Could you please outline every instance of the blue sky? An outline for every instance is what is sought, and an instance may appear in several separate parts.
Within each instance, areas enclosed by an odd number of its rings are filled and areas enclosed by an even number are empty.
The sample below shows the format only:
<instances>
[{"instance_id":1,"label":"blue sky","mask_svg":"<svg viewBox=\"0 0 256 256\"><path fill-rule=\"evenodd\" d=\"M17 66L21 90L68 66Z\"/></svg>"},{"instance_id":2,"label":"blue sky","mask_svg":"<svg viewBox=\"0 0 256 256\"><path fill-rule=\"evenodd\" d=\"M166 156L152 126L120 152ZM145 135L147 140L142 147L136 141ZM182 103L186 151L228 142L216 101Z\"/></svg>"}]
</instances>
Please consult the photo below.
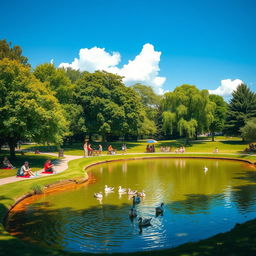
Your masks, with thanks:
<instances>
[{"instance_id":1,"label":"blue sky","mask_svg":"<svg viewBox=\"0 0 256 256\"><path fill-rule=\"evenodd\" d=\"M244 0L230 0L200 1L186 0L175 1L125 0L63 1L32 1L28 0L18 1L2 1L1 6L1 14L0 33L1 37L21 46L33 67L44 62L49 62L52 58L57 66L62 62L71 63L79 54L80 49L85 48L90 49L94 47L104 48L107 53L119 52L121 58L116 65L120 72L123 66L140 54L144 45L148 43L154 46L154 50L161 53L160 61L156 64L160 69L156 76L167 78L161 86L164 90L172 90L183 83L194 84L201 89L215 89L221 85L221 80L230 79L240 79L249 85L251 89L256 90L256 21L255 17L256 7L256 1Z\"/></svg>"}]
</instances>

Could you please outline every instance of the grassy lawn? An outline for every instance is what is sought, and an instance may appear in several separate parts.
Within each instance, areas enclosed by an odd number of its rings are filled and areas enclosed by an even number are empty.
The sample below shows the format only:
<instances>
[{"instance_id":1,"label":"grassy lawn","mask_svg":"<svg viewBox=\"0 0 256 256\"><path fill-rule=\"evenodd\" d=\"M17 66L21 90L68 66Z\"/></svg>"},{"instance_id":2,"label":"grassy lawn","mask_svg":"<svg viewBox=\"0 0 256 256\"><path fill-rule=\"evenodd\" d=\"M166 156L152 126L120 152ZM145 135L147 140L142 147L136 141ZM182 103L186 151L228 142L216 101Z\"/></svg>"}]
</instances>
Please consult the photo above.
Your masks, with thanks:
<instances>
[{"instance_id":1,"label":"grassy lawn","mask_svg":"<svg viewBox=\"0 0 256 256\"><path fill-rule=\"evenodd\" d=\"M254 220L238 226L231 231L226 233L217 235L213 237L199 242L186 244L179 247L161 251L138 253L128 254L130 255L177 255L181 256L212 255L256 255L256 220ZM35 180L31 179L22 181L15 183L0 186L0 216L2 220L9 208L18 198L27 193L32 191L32 186L35 184L44 185L51 184L55 182L67 179L85 177L84 167L89 164L100 161L115 159L123 159L136 157L137 156L126 155L116 156L106 156L87 158L83 158L71 161L67 170L57 175L49 176ZM84 255L86 254L64 252L54 248L43 248L39 246L24 242L6 233L0 223L0 255L41 255ZM245 155L247 156L223 155L220 152L219 157L229 157L241 159L255 160L255 156ZM142 154L137 157L152 156L162 156L157 154ZM186 156L193 156L194 154L186 154ZM216 154L210 154L207 156L216 156ZM196 154L198 156L206 156L201 154ZM178 156L172 154L173 157Z\"/></svg>"},{"instance_id":2,"label":"grassy lawn","mask_svg":"<svg viewBox=\"0 0 256 256\"><path fill-rule=\"evenodd\" d=\"M10 169L4 170L6 169L0 169L0 178L10 177L11 176L15 176L17 172L18 168L20 168L26 160L27 161L28 161L30 165L34 172L35 171L42 169L46 160L49 159L53 160L52 161L56 159L56 157L44 155L37 155L30 153L25 154L27 155L20 155L20 153L17 153L17 157L16 159L12 159L11 162L16 168L14 169ZM0 158L2 162L2 160L4 156L8 156L9 152L4 153L3 151L1 154L0 152Z\"/></svg>"},{"instance_id":3,"label":"grassy lawn","mask_svg":"<svg viewBox=\"0 0 256 256\"><path fill-rule=\"evenodd\" d=\"M248 142L242 142L241 138L233 137L226 137L220 136L216 137L216 141L212 143L211 138L205 137L199 137L198 140L191 140L187 146L184 139L172 140L166 140L160 141L155 145L157 153L160 151L160 147L165 146L171 147L171 150L174 151L177 147L186 146L186 152L199 152L212 153L217 146L220 153L242 153L247 146L248 148ZM127 153L144 153L146 149L147 144L147 140L138 140L140 141L125 142L127 146ZM65 154L70 155L83 155L83 143L75 143L72 145L67 145L63 146ZM32 145L22 145L22 149L31 151L35 151L37 149L42 152L57 152L57 148L54 146ZM121 153L121 147L124 142L93 142L92 147L97 150L99 144L102 144L104 152L102 153L106 153L107 148L110 144L116 149L118 153Z\"/></svg>"}]
</instances>

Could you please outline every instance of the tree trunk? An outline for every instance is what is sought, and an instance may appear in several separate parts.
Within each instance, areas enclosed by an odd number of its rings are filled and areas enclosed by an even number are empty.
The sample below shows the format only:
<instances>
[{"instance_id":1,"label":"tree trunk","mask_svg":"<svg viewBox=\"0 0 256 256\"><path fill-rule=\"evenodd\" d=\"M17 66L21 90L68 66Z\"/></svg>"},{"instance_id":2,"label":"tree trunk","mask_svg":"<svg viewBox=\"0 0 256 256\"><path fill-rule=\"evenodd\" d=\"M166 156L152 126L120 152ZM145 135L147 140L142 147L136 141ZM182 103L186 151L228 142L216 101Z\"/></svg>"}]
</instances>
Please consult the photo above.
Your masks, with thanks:
<instances>
[{"instance_id":1,"label":"tree trunk","mask_svg":"<svg viewBox=\"0 0 256 256\"><path fill-rule=\"evenodd\" d=\"M10 139L8 142L9 147L10 151L10 158L16 158L15 154L15 150L16 144L17 144L15 140Z\"/></svg>"},{"instance_id":2,"label":"tree trunk","mask_svg":"<svg viewBox=\"0 0 256 256\"><path fill-rule=\"evenodd\" d=\"M212 142L216 141L215 140L215 133L214 132L210 133L212 134Z\"/></svg>"}]
</instances>

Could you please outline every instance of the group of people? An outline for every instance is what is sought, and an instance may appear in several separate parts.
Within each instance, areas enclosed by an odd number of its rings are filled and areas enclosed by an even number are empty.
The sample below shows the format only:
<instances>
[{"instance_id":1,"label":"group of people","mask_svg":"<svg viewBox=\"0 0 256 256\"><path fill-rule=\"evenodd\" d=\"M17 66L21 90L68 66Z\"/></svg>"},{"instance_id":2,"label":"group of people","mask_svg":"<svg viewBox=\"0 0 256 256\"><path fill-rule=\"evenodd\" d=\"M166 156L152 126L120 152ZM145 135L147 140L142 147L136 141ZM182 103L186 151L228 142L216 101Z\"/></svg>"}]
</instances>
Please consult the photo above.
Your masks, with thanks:
<instances>
[{"instance_id":1,"label":"group of people","mask_svg":"<svg viewBox=\"0 0 256 256\"><path fill-rule=\"evenodd\" d=\"M92 144L88 143L88 141L85 141L83 146L84 152L84 157L92 156L94 154L92 153L96 151L97 155L101 155L103 148L101 144L99 144L98 150L94 150L91 145Z\"/></svg>"},{"instance_id":2,"label":"group of people","mask_svg":"<svg viewBox=\"0 0 256 256\"><path fill-rule=\"evenodd\" d=\"M183 146L181 147L176 149L175 152L176 153L185 153L185 147Z\"/></svg>"},{"instance_id":3,"label":"group of people","mask_svg":"<svg viewBox=\"0 0 256 256\"><path fill-rule=\"evenodd\" d=\"M17 172L17 176L22 177L38 176L37 175L37 174L33 172L31 168L29 166L29 162L27 161L25 161L23 165L19 168ZM54 171L54 166L50 159L49 159L45 162L44 166L43 173L53 173ZM16 167L14 167L8 158L8 157L5 156L3 159L1 169L16 169Z\"/></svg>"},{"instance_id":4,"label":"group of people","mask_svg":"<svg viewBox=\"0 0 256 256\"><path fill-rule=\"evenodd\" d=\"M84 157L86 157L91 156L95 154L97 155L101 155L103 150L103 148L101 144L99 144L98 149L98 150L93 149L90 143L86 140L85 141L83 146L84 152ZM107 150L108 152L108 154L116 154L116 149L113 148L112 145L109 145ZM122 144L122 153L125 154L127 149L126 144Z\"/></svg>"},{"instance_id":5,"label":"group of people","mask_svg":"<svg viewBox=\"0 0 256 256\"><path fill-rule=\"evenodd\" d=\"M171 148L166 146L164 147L160 147L160 152L171 152Z\"/></svg>"},{"instance_id":6,"label":"group of people","mask_svg":"<svg viewBox=\"0 0 256 256\"><path fill-rule=\"evenodd\" d=\"M154 153L155 151L155 145L153 144L154 145L150 145L148 144L146 148L146 152L149 153Z\"/></svg>"},{"instance_id":7,"label":"group of people","mask_svg":"<svg viewBox=\"0 0 256 256\"><path fill-rule=\"evenodd\" d=\"M26 177L37 176L37 173L35 173L31 170L33 169L29 167L29 162L27 161L25 161L23 165L18 169L17 174L18 177ZM49 173L49 174L54 172L54 164L52 163L50 159L49 159L45 162L44 166L44 169L42 173Z\"/></svg>"},{"instance_id":8,"label":"group of people","mask_svg":"<svg viewBox=\"0 0 256 256\"><path fill-rule=\"evenodd\" d=\"M245 152L256 152L256 144L250 143L249 146L249 148L247 148L246 147Z\"/></svg>"}]
</instances>

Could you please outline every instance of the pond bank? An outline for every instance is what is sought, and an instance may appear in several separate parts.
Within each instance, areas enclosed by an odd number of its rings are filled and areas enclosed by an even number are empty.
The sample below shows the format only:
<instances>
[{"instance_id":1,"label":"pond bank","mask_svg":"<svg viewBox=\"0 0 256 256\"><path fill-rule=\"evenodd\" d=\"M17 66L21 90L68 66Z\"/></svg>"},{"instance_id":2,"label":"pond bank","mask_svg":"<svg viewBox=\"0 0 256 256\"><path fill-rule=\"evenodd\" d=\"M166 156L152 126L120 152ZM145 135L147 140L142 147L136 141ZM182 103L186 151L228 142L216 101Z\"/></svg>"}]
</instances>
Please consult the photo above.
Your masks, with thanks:
<instances>
[{"instance_id":1,"label":"pond bank","mask_svg":"<svg viewBox=\"0 0 256 256\"><path fill-rule=\"evenodd\" d=\"M94 158L80 159L73 161L69 164L69 169L61 174L59 174L54 177L47 177L37 180L45 186L50 183L59 182L69 179L82 177L83 179L86 178L84 174L83 168L86 164L86 169L93 165L101 163L105 163L113 161L119 161L124 159L127 160L148 159L157 158L199 158L199 156L189 156L188 154L184 155L178 155L164 156L160 154L149 155L148 153L143 155L137 155L137 157L131 157L131 155L117 156L100 157ZM237 160L242 161L248 163L252 163L251 159L242 159L224 156L223 159L219 154L217 158L218 159L233 160ZM6 194L6 198L10 197L9 199L15 199L13 192L17 192L17 189L14 189L13 184L10 184L10 190ZM25 187L30 188L26 185L32 185L36 180L30 180L30 182L24 181ZM200 158L212 158L216 159L216 156L201 156ZM146 255L157 255L157 252L149 252L151 253ZM168 250L168 255L172 251L177 248L173 248ZM69 186L70 184L63 182L63 186L64 184L63 190L65 186ZM17 240L9 235L10 238L6 240L12 239ZM15 184L20 187L21 184ZM0 235L0 240L4 240L1 237ZM134 255L141 255L136 253ZM203 253L199 255L204 255ZM64 252L63 255L66 255ZM7 185L3 186L6 187ZM66 254L69 255L73 254ZM55 181L52 180L55 179ZM72 183L75 184L75 182ZM25 190L25 188L22 189ZM21 255L23 254L18 254ZM243 254L246 255L248 254Z\"/></svg>"}]
</instances>

